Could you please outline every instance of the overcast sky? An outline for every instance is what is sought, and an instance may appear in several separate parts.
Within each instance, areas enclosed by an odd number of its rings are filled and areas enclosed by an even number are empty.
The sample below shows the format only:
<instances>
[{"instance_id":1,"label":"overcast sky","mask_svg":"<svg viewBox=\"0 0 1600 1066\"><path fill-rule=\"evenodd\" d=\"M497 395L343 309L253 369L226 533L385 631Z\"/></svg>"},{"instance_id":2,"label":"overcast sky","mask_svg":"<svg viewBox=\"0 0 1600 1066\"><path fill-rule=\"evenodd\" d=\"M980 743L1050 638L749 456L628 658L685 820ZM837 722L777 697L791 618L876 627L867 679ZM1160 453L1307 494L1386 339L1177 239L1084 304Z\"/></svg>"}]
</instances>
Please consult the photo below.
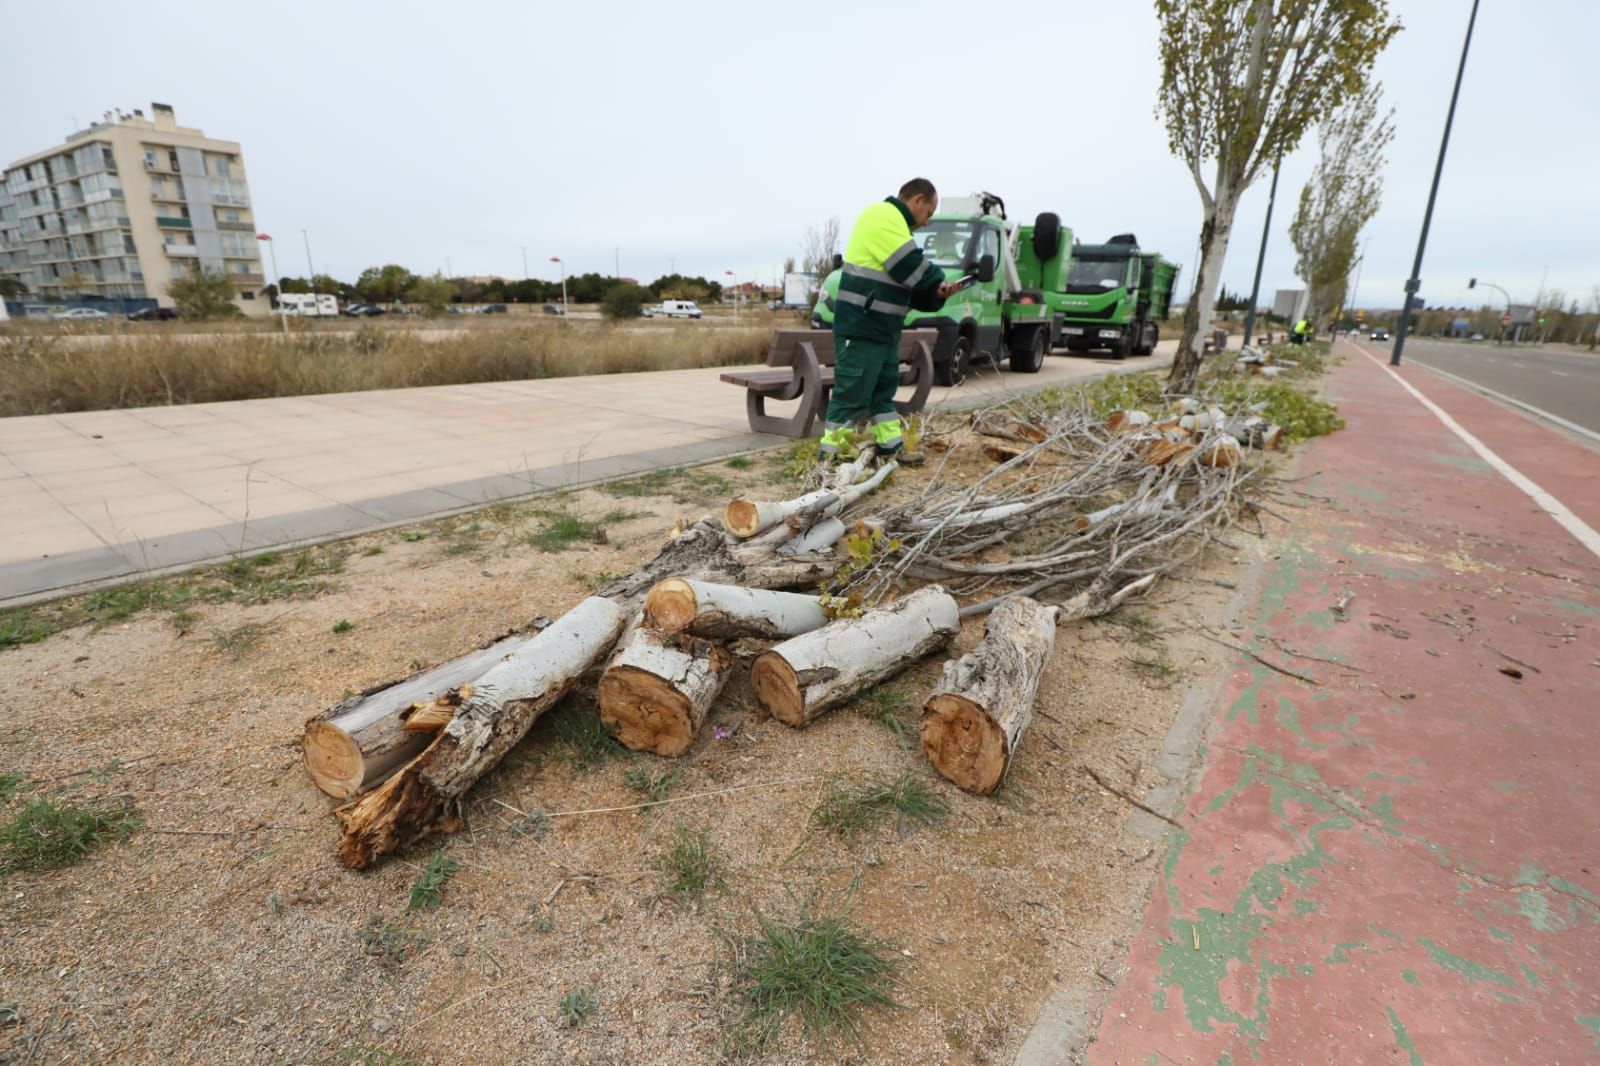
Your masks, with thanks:
<instances>
[{"instance_id":1,"label":"overcast sky","mask_svg":"<svg viewBox=\"0 0 1600 1066\"><path fill-rule=\"evenodd\" d=\"M1200 205L1188 172L1170 156L1154 106L1159 75L1152 5L1134 0L973 6L970 2L721 4L675 3L347 2L264 7L143 0L76 0L69 20L56 5L5 0L6 62L0 66L0 159L8 162L47 147L108 110L171 103L181 123L242 144L259 229L274 234L285 274L305 272L304 228L318 268L350 279L364 266L393 260L419 271L522 276L556 277L551 255L565 256L568 272L620 272L647 281L665 272L771 279L811 226L838 215L846 229L862 206L921 174L951 195L989 188L1004 197L1015 218L1053 209L1086 242L1127 231L1184 266L1185 292L1193 274ZM1531 302L1541 283L1588 302L1600 280L1600 139L1594 90L1600 54L1600 4L1592 0L1487 0L1482 4L1422 276L1429 304L1467 301L1466 279L1476 274ZM1363 306L1397 306L1413 258L1470 0L1391 0L1405 27L1377 66L1398 128L1359 286ZM1262 289L1295 285L1287 225L1316 155L1311 137L1284 163ZM1266 179L1247 192L1223 276L1227 286L1248 291L1268 193Z\"/></svg>"}]
</instances>

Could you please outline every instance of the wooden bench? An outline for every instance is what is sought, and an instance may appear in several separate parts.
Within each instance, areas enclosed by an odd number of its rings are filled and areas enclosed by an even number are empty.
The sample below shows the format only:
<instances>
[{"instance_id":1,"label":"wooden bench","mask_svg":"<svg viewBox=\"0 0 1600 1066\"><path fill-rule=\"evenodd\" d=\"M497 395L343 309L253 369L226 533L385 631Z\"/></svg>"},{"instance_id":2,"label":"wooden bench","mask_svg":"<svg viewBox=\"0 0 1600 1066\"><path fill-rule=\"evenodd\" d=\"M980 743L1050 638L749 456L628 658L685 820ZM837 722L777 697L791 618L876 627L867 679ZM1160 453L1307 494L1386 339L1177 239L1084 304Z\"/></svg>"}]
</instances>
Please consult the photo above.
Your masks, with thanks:
<instances>
[{"instance_id":1,"label":"wooden bench","mask_svg":"<svg viewBox=\"0 0 1600 1066\"><path fill-rule=\"evenodd\" d=\"M767 361L768 369L732 371L720 375L722 381L745 387L749 423L753 431L796 437L810 436L814 423L824 418L835 379L834 371L835 357L832 332L823 330L776 330ZM904 416L922 411L933 386L933 348L938 338L936 329L904 330L899 350L900 384L914 386L910 399L894 401L897 410ZM790 417L768 414L765 405L767 400L799 401L798 407Z\"/></svg>"}]
</instances>

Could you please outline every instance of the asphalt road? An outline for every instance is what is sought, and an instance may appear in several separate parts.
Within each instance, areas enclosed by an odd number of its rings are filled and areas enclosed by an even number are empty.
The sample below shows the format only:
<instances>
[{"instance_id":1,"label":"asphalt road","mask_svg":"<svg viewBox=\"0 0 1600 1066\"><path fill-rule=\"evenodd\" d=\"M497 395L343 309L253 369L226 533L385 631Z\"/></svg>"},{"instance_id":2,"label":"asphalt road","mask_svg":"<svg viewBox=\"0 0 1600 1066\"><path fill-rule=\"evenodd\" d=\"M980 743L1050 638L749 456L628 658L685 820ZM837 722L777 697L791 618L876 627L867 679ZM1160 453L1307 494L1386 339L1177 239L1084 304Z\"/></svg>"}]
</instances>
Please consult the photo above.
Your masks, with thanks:
<instances>
[{"instance_id":1,"label":"asphalt road","mask_svg":"<svg viewBox=\"0 0 1600 1066\"><path fill-rule=\"evenodd\" d=\"M1600 434L1600 354L1558 347L1497 346L1492 342L1452 342L1407 338L1403 361L1442 371L1540 409ZM1386 355L1392 351L1392 342L1376 344L1362 340L1370 352Z\"/></svg>"}]
</instances>

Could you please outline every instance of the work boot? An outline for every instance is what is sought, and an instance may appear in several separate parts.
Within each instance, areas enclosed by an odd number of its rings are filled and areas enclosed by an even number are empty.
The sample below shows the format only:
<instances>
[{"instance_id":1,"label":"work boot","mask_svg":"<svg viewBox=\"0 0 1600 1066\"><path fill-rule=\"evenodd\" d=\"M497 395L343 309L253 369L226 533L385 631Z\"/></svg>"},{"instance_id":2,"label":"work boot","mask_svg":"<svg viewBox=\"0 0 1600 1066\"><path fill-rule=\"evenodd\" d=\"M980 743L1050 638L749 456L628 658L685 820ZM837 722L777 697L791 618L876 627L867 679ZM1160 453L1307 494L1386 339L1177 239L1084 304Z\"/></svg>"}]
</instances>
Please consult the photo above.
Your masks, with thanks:
<instances>
[{"instance_id":1,"label":"work boot","mask_svg":"<svg viewBox=\"0 0 1600 1066\"><path fill-rule=\"evenodd\" d=\"M912 451L902 446L890 450L876 449L875 458L875 464L880 467L892 460L902 467L915 467L922 466L926 461L926 455L920 451Z\"/></svg>"}]
</instances>

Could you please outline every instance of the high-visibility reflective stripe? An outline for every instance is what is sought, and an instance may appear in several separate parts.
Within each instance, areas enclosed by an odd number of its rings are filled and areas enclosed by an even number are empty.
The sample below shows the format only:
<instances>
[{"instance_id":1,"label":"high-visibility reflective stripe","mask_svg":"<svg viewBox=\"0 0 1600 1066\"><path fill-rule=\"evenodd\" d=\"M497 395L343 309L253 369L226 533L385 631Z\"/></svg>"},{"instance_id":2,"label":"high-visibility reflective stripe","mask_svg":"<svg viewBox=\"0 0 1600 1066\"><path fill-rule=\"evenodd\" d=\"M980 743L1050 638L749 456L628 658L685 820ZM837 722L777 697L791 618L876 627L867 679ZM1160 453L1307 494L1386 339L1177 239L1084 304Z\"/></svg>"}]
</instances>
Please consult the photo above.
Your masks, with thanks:
<instances>
[{"instance_id":1,"label":"high-visibility reflective stripe","mask_svg":"<svg viewBox=\"0 0 1600 1066\"><path fill-rule=\"evenodd\" d=\"M884 261L884 270L892 270L895 264L918 249L914 240L908 240L892 252Z\"/></svg>"},{"instance_id":2,"label":"high-visibility reflective stripe","mask_svg":"<svg viewBox=\"0 0 1600 1066\"><path fill-rule=\"evenodd\" d=\"M837 296L837 300L859 306L866 310L891 316L902 317L910 312L909 305L895 304L881 300L873 299L869 302L869 298L860 294L841 289Z\"/></svg>"},{"instance_id":3,"label":"high-visibility reflective stripe","mask_svg":"<svg viewBox=\"0 0 1600 1066\"><path fill-rule=\"evenodd\" d=\"M902 433L899 421L897 419L892 422L878 423L873 426L875 443L879 448L887 448L893 446L899 446L902 440Z\"/></svg>"},{"instance_id":4,"label":"high-visibility reflective stripe","mask_svg":"<svg viewBox=\"0 0 1600 1066\"><path fill-rule=\"evenodd\" d=\"M906 288L913 290L929 270L933 269L933 265L930 261L925 259L903 283Z\"/></svg>"},{"instance_id":5,"label":"high-visibility reflective stripe","mask_svg":"<svg viewBox=\"0 0 1600 1066\"><path fill-rule=\"evenodd\" d=\"M888 273L868 267L847 263L842 266L843 274L865 279L899 288L901 284L894 280Z\"/></svg>"},{"instance_id":6,"label":"high-visibility reflective stripe","mask_svg":"<svg viewBox=\"0 0 1600 1066\"><path fill-rule=\"evenodd\" d=\"M890 412L873 416L871 422L875 425L881 423L892 421L898 423L900 419L899 413L894 412Z\"/></svg>"}]
</instances>

